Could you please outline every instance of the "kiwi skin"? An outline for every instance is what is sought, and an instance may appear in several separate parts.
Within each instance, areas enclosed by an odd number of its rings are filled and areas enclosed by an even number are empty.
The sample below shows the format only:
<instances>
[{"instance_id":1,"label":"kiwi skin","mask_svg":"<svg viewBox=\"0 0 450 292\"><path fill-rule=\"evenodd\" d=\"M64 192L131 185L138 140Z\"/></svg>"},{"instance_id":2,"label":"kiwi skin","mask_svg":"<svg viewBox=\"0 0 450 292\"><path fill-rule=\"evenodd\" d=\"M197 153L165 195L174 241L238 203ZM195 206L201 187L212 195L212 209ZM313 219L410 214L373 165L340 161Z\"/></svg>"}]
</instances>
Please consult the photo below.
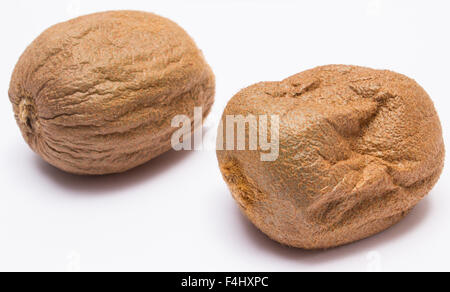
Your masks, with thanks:
<instances>
[{"instance_id":1,"label":"kiwi skin","mask_svg":"<svg viewBox=\"0 0 450 292\"><path fill-rule=\"evenodd\" d=\"M429 192L437 182L443 170L445 151L440 121L430 97L415 81L403 75L389 71L342 65L329 65L302 72L280 82L262 82L249 87L236 94L227 105L223 115L224 125L228 115L278 115L280 119L280 154L278 160L271 162L261 161L260 151L218 150L217 155L222 174L241 210L253 224L272 239L284 245L305 249L326 249L351 243L374 235L394 225L407 215Z\"/></svg>"}]
</instances>

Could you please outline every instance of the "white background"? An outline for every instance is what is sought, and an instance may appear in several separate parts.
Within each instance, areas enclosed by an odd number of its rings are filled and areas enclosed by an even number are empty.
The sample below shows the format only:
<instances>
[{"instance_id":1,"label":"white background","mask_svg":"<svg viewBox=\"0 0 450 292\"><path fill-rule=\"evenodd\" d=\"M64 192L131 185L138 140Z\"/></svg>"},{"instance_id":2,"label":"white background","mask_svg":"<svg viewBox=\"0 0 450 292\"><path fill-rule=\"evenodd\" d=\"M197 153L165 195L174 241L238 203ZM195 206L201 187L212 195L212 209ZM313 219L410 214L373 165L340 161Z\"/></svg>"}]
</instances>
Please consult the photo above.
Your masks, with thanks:
<instances>
[{"instance_id":1,"label":"white background","mask_svg":"<svg viewBox=\"0 0 450 292\"><path fill-rule=\"evenodd\" d=\"M49 26L76 16L104 10L127 9L150 11L170 18L184 27L197 42L217 76L217 102L206 126L205 141L213 145L217 121L227 101L240 89L256 82L280 80L306 69L325 64L353 64L393 70L413 77L431 94L441 118L447 146L450 117L449 94L450 45L448 31L450 27L450 1L372 0L338 1L264 1L260 0L150 1L115 0L95 1L23 1L0 1L1 52L0 59L0 128L1 132L0 159L0 270L6 271L224 271L450 271L450 196L448 192L450 181L448 167L432 193L401 223L375 237L344 247L326 251L310 252L283 247L271 241L249 224L240 213L220 175L214 151L168 153L142 167L121 175L87 178L65 174L41 161L26 145L15 122L7 94L11 73L17 60L28 44Z\"/></svg>"}]
</instances>

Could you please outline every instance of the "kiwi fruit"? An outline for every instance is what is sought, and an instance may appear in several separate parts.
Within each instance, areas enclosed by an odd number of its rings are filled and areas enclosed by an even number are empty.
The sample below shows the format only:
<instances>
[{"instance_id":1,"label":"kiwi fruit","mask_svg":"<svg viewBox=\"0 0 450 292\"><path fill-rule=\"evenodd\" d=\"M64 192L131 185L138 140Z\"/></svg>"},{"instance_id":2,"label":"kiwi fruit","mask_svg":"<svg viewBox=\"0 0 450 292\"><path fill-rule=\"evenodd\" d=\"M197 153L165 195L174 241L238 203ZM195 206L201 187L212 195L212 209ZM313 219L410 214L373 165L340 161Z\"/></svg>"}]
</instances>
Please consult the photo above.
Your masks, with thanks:
<instances>
[{"instance_id":1,"label":"kiwi fruit","mask_svg":"<svg viewBox=\"0 0 450 292\"><path fill-rule=\"evenodd\" d=\"M83 175L101 175L123 172L145 163L171 149L171 137L176 129L171 127L171 120L178 115L193 117L195 107L201 107L205 118L214 102L215 78L202 53L188 34L174 22L151 13L132 11L111 11L84 16L53 26L44 32L26 49L15 67L10 86L9 95L16 119L24 138L31 148L50 164L66 172Z\"/></svg>"},{"instance_id":2,"label":"kiwi fruit","mask_svg":"<svg viewBox=\"0 0 450 292\"><path fill-rule=\"evenodd\" d=\"M320 67L300 73L280 82L262 82L242 90L231 99L224 112L222 121L225 126L227 116L270 115L279 116L279 131L276 136L279 140L279 157L273 161L261 161L261 150L218 149L217 156L222 174L240 208L253 224L272 239L284 245L305 249L326 249L351 243L374 235L394 225L407 215L431 190L438 180L444 165L445 150L440 121L432 101L422 87L406 76L389 71L342 65L329 65ZM246 141L248 144L250 131L246 131Z\"/></svg>"}]
</instances>

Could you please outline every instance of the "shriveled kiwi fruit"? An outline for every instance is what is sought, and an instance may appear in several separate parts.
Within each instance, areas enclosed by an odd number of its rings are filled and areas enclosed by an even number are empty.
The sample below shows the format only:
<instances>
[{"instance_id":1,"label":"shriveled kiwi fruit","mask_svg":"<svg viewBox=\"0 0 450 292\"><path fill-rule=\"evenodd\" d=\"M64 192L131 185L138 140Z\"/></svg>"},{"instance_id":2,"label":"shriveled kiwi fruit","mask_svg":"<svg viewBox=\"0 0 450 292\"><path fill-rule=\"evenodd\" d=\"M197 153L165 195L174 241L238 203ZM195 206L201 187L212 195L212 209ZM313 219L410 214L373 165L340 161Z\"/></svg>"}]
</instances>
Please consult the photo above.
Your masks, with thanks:
<instances>
[{"instance_id":1,"label":"shriveled kiwi fruit","mask_svg":"<svg viewBox=\"0 0 450 292\"><path fill-rule=\"evenodd\" d=\"M35 152L52 165L70 173L89 175L99 175L123 172L140 165L171 149L171 135L176 129L171 127L171 119L178 114L193 118L195 107L202 107L204 117L208 114L214 101L215 83L214 76L202 53L185 31L172 21L154 14L134 11L113 11L85 16L51 27L42 34L29 46L21 57L13 73L9 93L16 119L26 141Z\"/></svg>"},{"instance_id":2,"label":"shriveled kiwi fruit","mask_svg":"<svg viewBox=\"0 0 450 292\"><path fill-rule=\"evenodd\" d=\"M427 195L438 180L443 169L445 152L440 122L433 103L427 93L413 80L397 73L353 66L332 65L312 69L293 76L281 82L263 82L244 89L232 98L225 110L222 123L226 124L226 116L269 115L279 115L279 157L274 161L261 161L259 151L218 150L217 155L223 176L240 208L255 225L272 239L285 245L306 249L321 249L339 246L363 239L383 231L401 220Z\"/></svg>"}]
</instances>

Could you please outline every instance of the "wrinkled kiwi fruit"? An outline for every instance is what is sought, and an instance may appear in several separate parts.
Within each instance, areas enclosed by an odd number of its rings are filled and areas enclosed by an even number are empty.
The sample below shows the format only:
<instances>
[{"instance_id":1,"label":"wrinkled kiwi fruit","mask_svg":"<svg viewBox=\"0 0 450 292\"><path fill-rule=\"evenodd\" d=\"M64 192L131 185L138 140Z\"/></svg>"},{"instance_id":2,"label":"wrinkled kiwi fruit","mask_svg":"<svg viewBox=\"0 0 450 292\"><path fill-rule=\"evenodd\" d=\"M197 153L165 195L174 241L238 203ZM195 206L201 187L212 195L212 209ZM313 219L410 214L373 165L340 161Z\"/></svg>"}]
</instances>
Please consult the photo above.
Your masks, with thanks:
<instances>
[{"instance_id":1,"label":"wrinkled kiwi fruit","mask_svg":"<svg viewBox=\"0 0 450 292\"><path fill-rule=\"evenodd\" d=\"M85 175L99 175L123 172L140 165L171 149L171 135L177 129L171 128L171 119L177 115L183 115L193 118L195 107L202 107L204 117L208 114L214 100L215 84L214 75L194 42L183 29L168 19L149 13L133 11L113 11L85 16L51 27L42 34L29 46L21 57L13 73L9 93L17 122L28 145L50 164L67 172Z\"/></svg>"},{"instance_id":2,"label":"wrinkled kiwi fruit","mask_svg":"<svg viewBox=\"0 0 450 292\"><path fill-rule=\"evenodd\" d=\"M383 231L401 220L427 195L438 180L443 169L445 152L440 122L433 103L427 93L413 80L397 73L353 66L332 65L316 68L293 76L281 82L263 82L244 89L232 98L224 112L223 123L228 115L278 115L280 119L279 132L279 157L274 161L261 161L259 151L217 150L217 156L223 176L243 212L257 227L274 240L289 246L307 249L321 249L339 246L363 239Z\"/></svg>"}]
</instances>

